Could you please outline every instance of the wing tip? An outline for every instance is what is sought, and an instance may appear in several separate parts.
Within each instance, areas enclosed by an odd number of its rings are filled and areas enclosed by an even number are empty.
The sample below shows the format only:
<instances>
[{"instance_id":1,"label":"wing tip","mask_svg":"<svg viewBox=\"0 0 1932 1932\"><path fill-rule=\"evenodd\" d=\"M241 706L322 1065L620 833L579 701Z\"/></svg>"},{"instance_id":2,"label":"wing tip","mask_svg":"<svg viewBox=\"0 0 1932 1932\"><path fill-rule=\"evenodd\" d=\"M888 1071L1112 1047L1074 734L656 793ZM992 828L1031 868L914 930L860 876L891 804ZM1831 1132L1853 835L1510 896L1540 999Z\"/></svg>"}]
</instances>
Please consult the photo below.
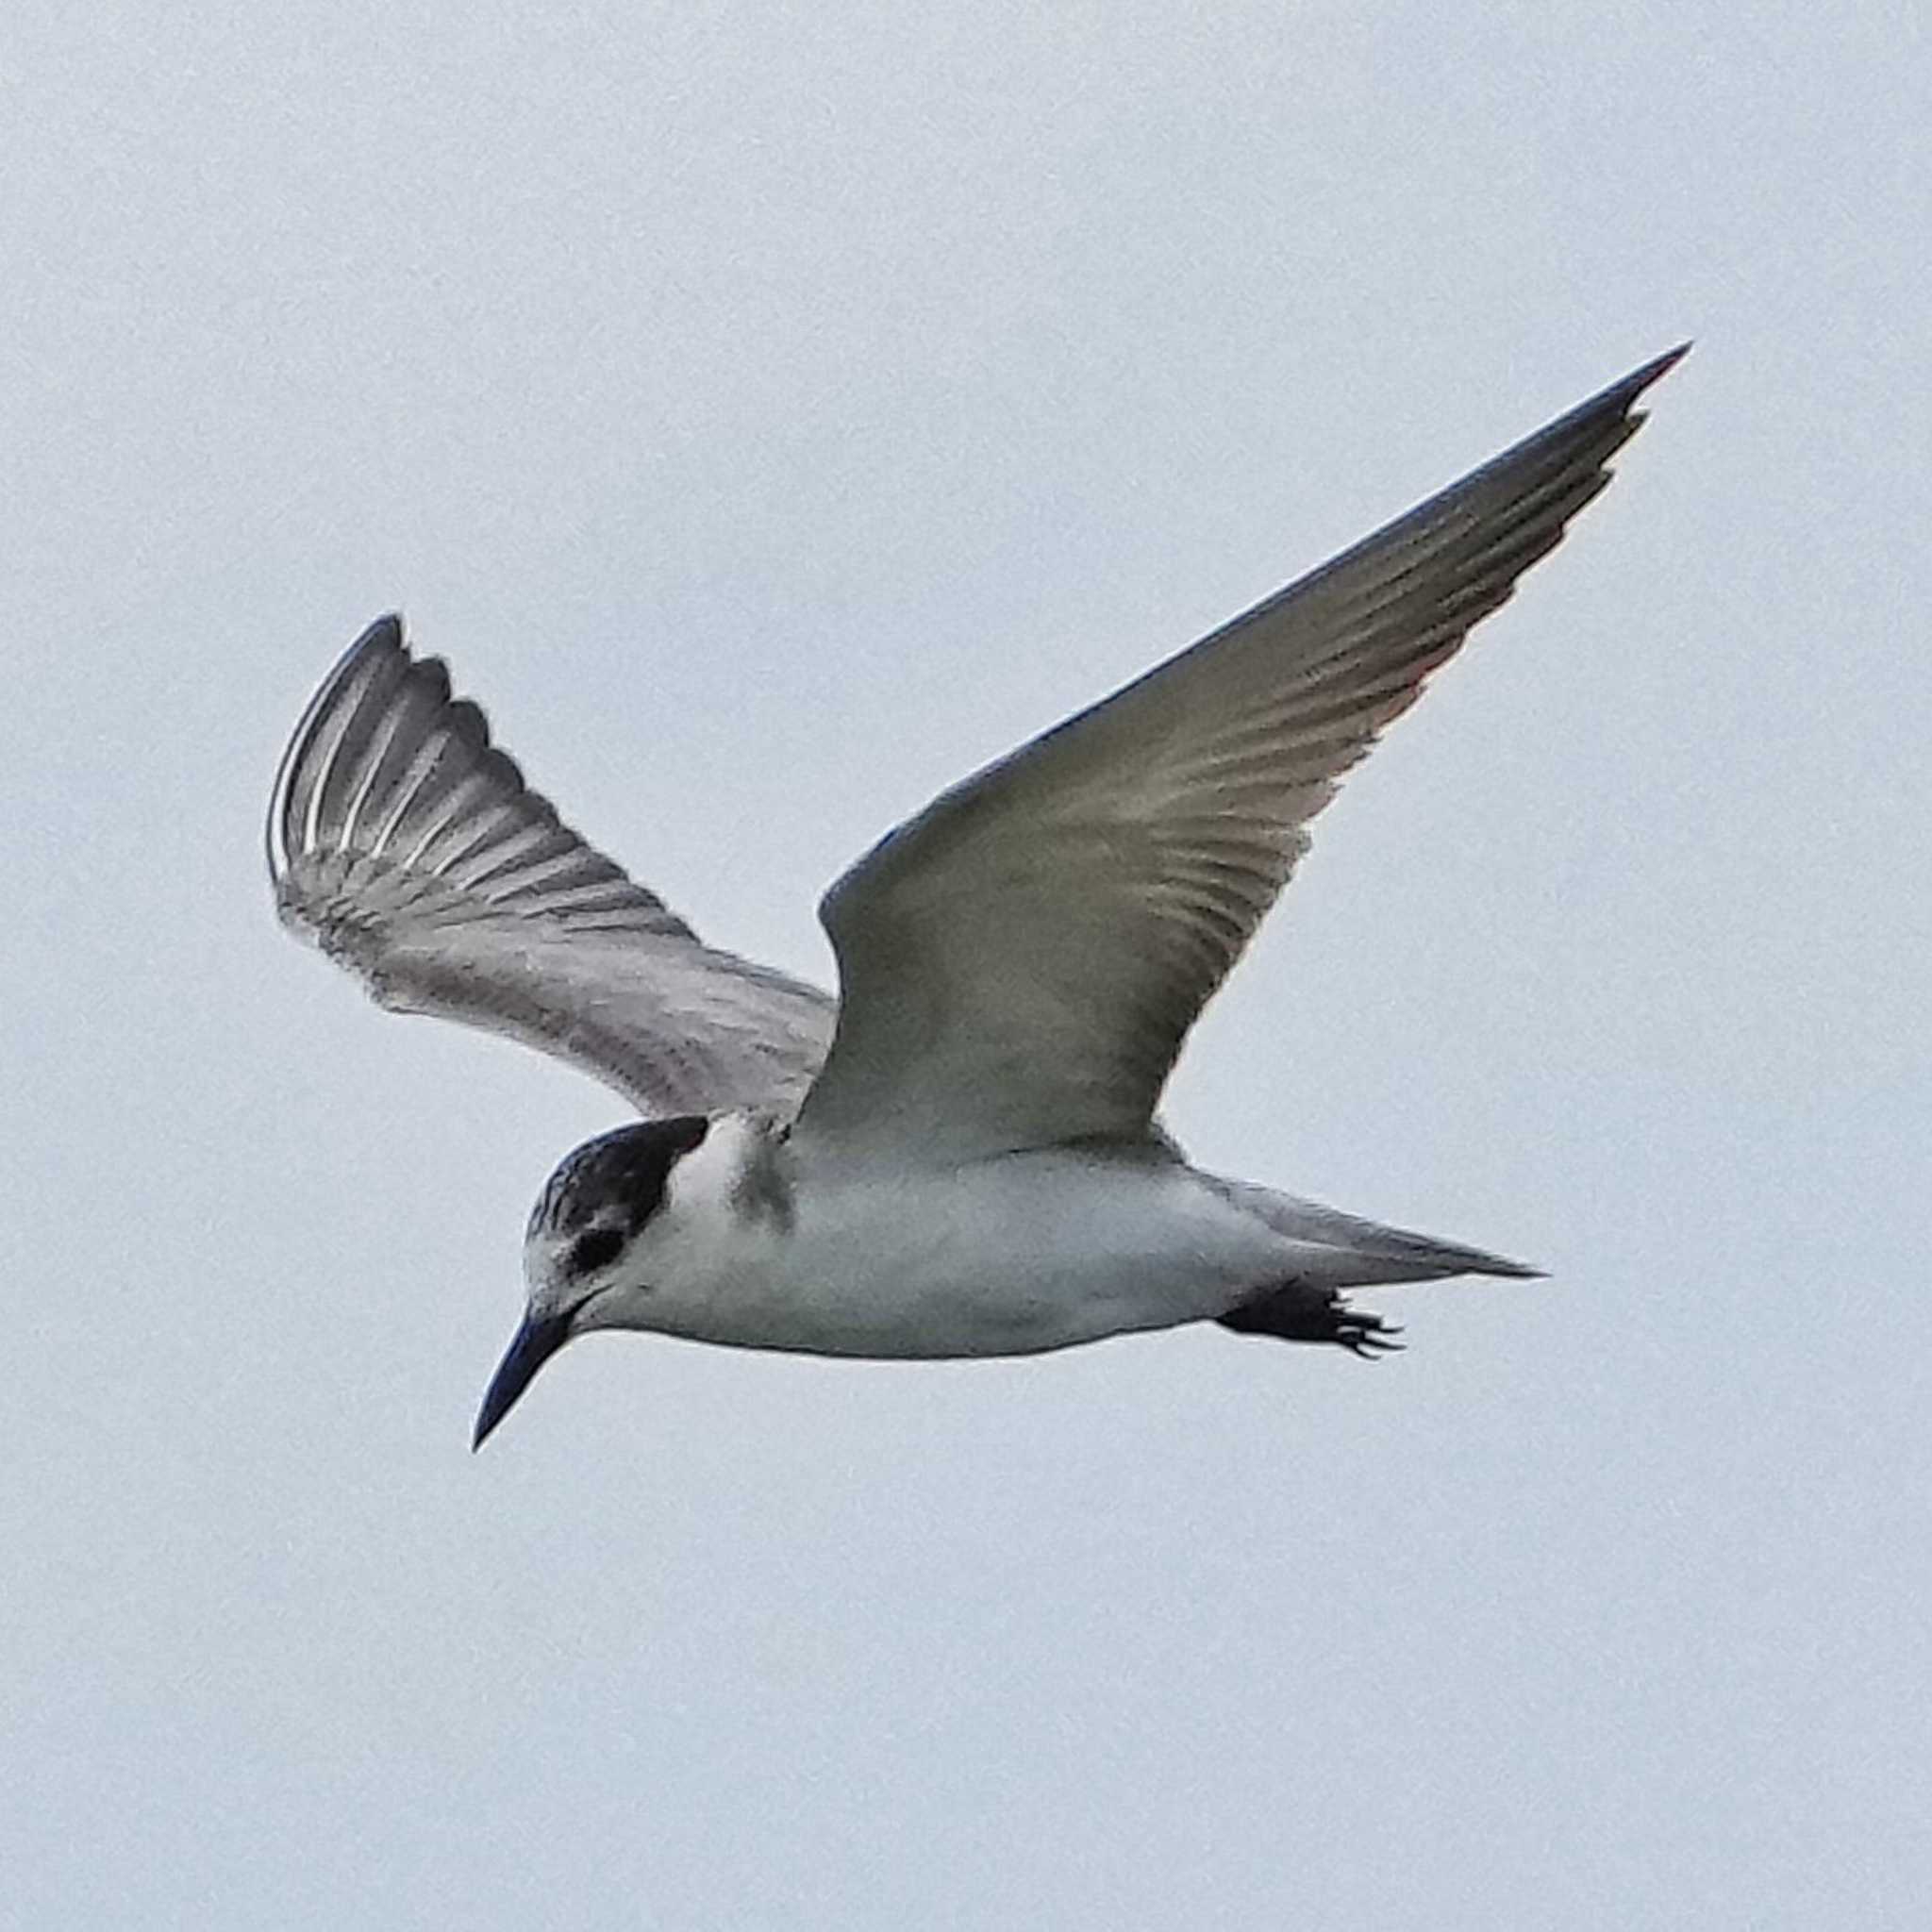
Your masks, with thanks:
<instances>
[{"instance_id":1,"label":"wing tip","mask_svg":"<svg viewBox=\"0 0 1932 1932\"><path fill-rule=\"evenodd\" d=\"M1655 357L1626 376L1620 387L1627 386L1634 395L1648 388L1677 365L1690 354L1694 346L1694 339L1688 338Z\"/></svg>"},{"instance_id":2,"label":"wing tip","mask_svg":"<svg viewBox=\"0 0 1932 1932\"><path fill-rule=\"evenodd\" d=\"M286 820L291 790L315 730L343 687L371 658L396 655L412 661L405 617L398 609L381 613L358 635L313 691L286 743L273 784L265 825L265 852L271 878L279 886L288 876L294 858L288 845Z\"/></svg>"},{"instance_id":3,"label":"wing tip","mask_svg":"<svg viewBox=\"0 0 1932 1932\"><path fill-rule=\"evenodd\" d=\"M1559 419L1559 423L1583 419L1603 413L1623 419L1630 435L1647 419L1646 412L1633 407L1642 395L1687 357L1695 344L1689 338L1639 366L1573 410L1568 419Z\"/></svg>"}]
</instances>

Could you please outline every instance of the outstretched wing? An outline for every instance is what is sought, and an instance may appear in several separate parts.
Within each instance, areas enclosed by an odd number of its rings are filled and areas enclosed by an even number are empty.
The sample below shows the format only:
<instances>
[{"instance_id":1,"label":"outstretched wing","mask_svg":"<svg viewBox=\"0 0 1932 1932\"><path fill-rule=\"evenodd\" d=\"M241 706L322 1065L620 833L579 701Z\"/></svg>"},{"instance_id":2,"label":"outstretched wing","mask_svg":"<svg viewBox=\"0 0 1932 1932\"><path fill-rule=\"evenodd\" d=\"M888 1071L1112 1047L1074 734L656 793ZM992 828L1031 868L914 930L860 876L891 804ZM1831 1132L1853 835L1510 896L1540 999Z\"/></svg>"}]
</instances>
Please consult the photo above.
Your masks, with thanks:
<instances>
[{"instance_id":1,"label":"outstretched wing","mask_svg":"<svg viewBox=\"0 0 1932 1932\"><path fill-rule=\"evenodd\" d=\"M793 1108L824 1058L835 1004L818 989L703 944L687 924L565 824L491 739L480 708L452 696L445 664L411 655L398 617L385 616L358 638L311 700L285 753L270 805L266 843L279 917L360 977L383 1007L443 1016L508 1036L573 1062L615 1088L646 1112L695 1113L753 1105Z\"/></svg>"},{"instance_id":2,"label":"outstretched wing","mask_svg":"<svg viewBox=\"0 0 1932 1932\"><path fill-rule=\"evenodd\" d=\"M834 1045L800 1117L800 1131L854 1143L879 1129L950 1159L1096 1136L1142 1135L1189 1027L1236 961L1308 845L1307 825L1396 716L1608 480L1607 460L1641 423L1633 403L1684 351L1654 360L1340 557L1100 703L949 791L851 868L825 895L820 913L839 958L842 997Z\"/></svg>"}]
</instances>

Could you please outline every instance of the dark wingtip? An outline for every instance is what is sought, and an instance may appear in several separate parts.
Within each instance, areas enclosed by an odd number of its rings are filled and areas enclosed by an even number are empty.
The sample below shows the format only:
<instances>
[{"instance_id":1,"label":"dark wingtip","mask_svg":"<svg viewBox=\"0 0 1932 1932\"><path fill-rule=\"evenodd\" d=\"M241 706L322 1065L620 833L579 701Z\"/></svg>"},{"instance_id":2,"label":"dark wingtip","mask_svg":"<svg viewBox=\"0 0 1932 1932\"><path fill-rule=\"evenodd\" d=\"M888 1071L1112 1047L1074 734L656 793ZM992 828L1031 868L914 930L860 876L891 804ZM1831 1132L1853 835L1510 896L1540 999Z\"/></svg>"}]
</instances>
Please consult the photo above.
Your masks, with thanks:
<instances>
[{"instance_id":1,"label":"dark wingtip","mask_svg":"<svg viewBox=\"0 0 1932 1932\"><path fill-rule=\"evenodd\" d=\"M403 612L399 609L391 609L377 616L365 626L347 655L352 658L363 648L380 645L398 649L404 646L407 626Z\"/></svg>"},{"instance_id":2,"label":"dark wingtip","mask_svg":"<svg viewBox=\"0 0 1932 1932\"><path fill-rule=\"evenodd\" d=\"M1654 358L1613 385L1598 398L1598 402L1611 402L1627 413L1633 428L1647 419L1646 413L1632 407L1641 396L1678 364L1691 350L1693 342L1686 341Z\"/></svg>"},{"instance_id":3,"label":"dark wingtip","mask_svg":"<svg viewBox=\"0 0 1932 1932\"><path fill-rule=\"evenodd\" d=\"M1693 339L1687 339L1680 343L1657 356L1634 373L1630 380L1644 388L1661 377L1689 355L1694 345Z\"/></svg>"},{"instance_id":4,"label":"dark wingtip","mask_svg":"<svg viewBox=\"0 0 1932 1932\"><path fill-rule=\"evenodd\" d=\"M320 720L328 710L343 684L368 657L393 654L408 656L404 617L400 611L389 611L366 625L341 656L309 697L283 751L273 784L265 827L265 852L271 877L278 881L288 874L294 856L289 847L287 818L291 788Z\"/></svg>"},{"instance_id":5,"label":"dark wingtip","mask_svg":"<svg viewBox=\"0 0 1932 1932\"><path fill-rule=\"evenodd\" d=\"M1552 430L1563 430L1590 419L1607 416L1623 418L1627 422L1626 436L1646 419L1644 412L1634 408L1639 399L1689 354L1693 344L1688 340L1640 365L1624 376L1613 382L1551 425Z\"/></svg>"}]
</instances>

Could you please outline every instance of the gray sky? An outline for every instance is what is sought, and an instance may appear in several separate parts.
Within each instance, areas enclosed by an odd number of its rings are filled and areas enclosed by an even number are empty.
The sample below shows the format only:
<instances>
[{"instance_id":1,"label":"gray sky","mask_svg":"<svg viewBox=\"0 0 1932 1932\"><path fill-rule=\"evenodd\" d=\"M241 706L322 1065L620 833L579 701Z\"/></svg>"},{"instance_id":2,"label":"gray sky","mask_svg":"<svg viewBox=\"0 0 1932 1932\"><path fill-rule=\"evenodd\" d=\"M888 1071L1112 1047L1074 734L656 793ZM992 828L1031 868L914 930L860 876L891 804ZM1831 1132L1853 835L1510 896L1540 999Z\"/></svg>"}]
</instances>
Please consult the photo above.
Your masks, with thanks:
<instances>
[{"instance_id":1,"label":"gray sky","mask_svg":"<svg viewBox=\"0 0 1932 1932\"><path fill-rule=\"evenodd\" d=\"M971 6L16 5L0 26L0 639L12 673L0 722L11 1362L0 1435L1 1921L42 1926L1176 1927L1907 1926L1928 1895L1928 1033L1926 39L1909 7ZM381 1016L269 916L258 827L276 753L310 687L367 618L399 604L565 813L723 943L823 975L814 896L851 855L936 789L1147 664L1684 335L1698 338L1607 495L1348 788L1280 914L1195 1038L1170 1115L1204 1162L1543 1263L1549 1284L1458 1283L1366 1298L1408 1325L1409 1353L1380 1367L1203 1329L1015 1364L886 1367L769 1359L624 1336L572 1348L475 1460L467 1426L519 1307L522 1220L555 1158L623 1110L590 1082L492 1041Z\"/></svg>"}]
</instances>

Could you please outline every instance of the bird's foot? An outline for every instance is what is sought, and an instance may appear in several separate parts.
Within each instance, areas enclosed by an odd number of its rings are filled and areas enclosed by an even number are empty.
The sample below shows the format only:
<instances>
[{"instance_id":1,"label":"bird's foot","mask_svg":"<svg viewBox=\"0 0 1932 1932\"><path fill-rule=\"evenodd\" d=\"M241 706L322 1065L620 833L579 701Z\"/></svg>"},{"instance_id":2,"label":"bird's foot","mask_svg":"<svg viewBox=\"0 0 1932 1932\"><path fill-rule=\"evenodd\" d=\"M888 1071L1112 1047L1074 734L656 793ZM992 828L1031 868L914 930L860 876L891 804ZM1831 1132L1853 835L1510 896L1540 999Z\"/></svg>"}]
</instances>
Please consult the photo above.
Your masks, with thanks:
<instances>
[{"instance_id":1,"label":"bird's foot","mask_svg":"<svg viewBox=\"0 0 1932 1932\"><path fill-rule=\"evenodd\" d=\"M1262 1334L1291 1341L1334 1343L1367 1360L1401 1349L1400 1329L1376 1314L1349 1306L1336 1291L1313 1289L1291 1282L1255 1297L1218 1318L1220 1324L1239 1333Z\"/></svg>"}]
</instances>

